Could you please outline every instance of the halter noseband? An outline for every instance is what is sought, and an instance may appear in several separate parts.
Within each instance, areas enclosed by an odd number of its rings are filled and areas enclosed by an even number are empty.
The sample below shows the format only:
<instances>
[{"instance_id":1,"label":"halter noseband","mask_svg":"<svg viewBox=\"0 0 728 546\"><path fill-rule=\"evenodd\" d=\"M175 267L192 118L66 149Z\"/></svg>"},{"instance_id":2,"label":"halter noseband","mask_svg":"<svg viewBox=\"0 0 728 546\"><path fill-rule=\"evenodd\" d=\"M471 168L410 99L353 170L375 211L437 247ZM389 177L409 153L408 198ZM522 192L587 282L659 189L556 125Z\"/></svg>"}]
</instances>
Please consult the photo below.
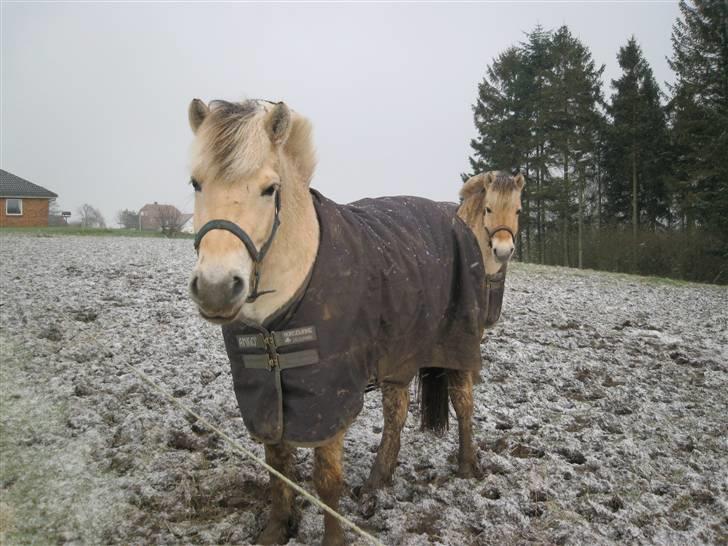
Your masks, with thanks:
<instances>
[{"instance_id":1,"label":"halter noseband","mask_svg":"<svg viewBox=\"0 0 728 546\"><path fill-rule=\"evenodd\" d=\"M275 211L272 229L268 238L259 251L250 237L245 231L236 224L227 220L221 220L217 219L209 221L197 232L194 242L194 248L199 254L199 247L202 239L210 230L220 229L228 231L237 237L243 243L250 255L253 261L251 291L246 299L246 303L253 303L259 296L270 293L275 292L275 290L270 290L258 291L258 286L260 278L259 266L267 253L271 245L280 223L279 215L280 211L280 190L276 190L275 197Z\"/></svg>"},{"instance_id":2,"label":"halter noseband","mask_svg":"<svg viewBox=\"0 0 728 546\"><path fill-rule=\"evenodd\" d=\"M489 230L486 225L484 228L488 236L488 243L490 248L492 248L492 240L494 235L500 231L504 231L510 234L515 244L516 236L512 229L505 225L500 225L491 230Z\"/></svg>"}]
</instances>

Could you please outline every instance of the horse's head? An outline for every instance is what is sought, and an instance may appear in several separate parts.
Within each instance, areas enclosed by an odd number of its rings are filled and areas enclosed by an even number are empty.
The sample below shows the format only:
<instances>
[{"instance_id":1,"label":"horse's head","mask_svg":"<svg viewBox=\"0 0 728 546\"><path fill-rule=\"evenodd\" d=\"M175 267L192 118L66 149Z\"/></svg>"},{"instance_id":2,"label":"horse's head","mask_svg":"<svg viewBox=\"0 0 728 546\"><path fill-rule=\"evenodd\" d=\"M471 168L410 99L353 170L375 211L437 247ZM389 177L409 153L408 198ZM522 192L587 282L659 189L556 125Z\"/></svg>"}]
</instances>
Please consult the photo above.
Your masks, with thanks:
<instances>
[{"instance_id":1,"label":"horse's head","mask_svg":"<svg viewBox=\"0 0 728 546\"><path fill-rule=\"evenodd\" d=\"M485 261L486 273L493 274L512 258L515 248L515 238L518 231L518 221L521 210L521 193L526 181L521 174L511 175L498 171L491 171L473 176L463 186L460 192L462 200L461 215L476 234Z\"/></svg>"},{"instance_id":2,"label":"horse's head","mask_svg":"<svg viewBox=\"0 0 728 546\"><path fill-rule=\"evenodd\" d=\"M282 246L278 230L280 209L285 199L289 205L291 195L306 191L315 166L315 155L310 140L311 127L308 121L290 110L284 103L250 100L240 103L214 101L207 105L196 98L189 106L189 122L195 135L191 164L191 183L195 192L194 219L198 257L190 282L190 294L203 317L214 322L225 323L237 318L246 304L250 304L266 292L258 287L265 256L271 248Z\"/></svg>"}]
</instances>

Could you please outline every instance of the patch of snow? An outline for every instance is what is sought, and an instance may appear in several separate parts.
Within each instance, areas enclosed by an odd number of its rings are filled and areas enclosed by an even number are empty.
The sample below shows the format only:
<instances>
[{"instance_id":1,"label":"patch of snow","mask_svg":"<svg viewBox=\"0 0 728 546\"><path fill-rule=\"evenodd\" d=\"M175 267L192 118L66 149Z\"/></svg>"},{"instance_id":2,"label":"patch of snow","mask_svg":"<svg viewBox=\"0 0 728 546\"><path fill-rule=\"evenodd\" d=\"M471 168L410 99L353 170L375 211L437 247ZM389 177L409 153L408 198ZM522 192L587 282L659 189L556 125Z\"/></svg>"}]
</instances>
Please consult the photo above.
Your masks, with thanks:
<instances>
[{"instance_id":1,"label":"patch of snow","mask_svg":"<svg viewBox=\"0 0 728 546\"><path fill-rule=\"evenodd\" d=\"M665 283L627 276L514 263L509 269L502 317L483 343L483 380L475 389L475 437L485 477L481 481L456 478L457 427L453 416L450 431L442 438L419 432L417 404L411 405L393 485L379 494L376 513L368 520L361 516L349 490L363 482L375 457L382 424L379 393L371 392L345 440L347 490L340 511L387 544L624 543L725 543L727 538L728 398L728 288L715 286ZM250 440L237 411L230 372L219 329L200 320L187 295L187 279L195 258L188 240L59 237L45 238L11 235L0 238L0 340L3 346L0 457L0 476L0 531L6 542L245 544L258 535L268 510L266 473L166 402L128 372L124 362L140 367L164 388L261 457L262 447ZM294 544L317 543L322 537L322 517L314 507L300 501L303 517ZM313 491L311 450L298 450L297 461L302 484ZM349 532L351 543L365 544Z\"/></svg>"}]
</instances>

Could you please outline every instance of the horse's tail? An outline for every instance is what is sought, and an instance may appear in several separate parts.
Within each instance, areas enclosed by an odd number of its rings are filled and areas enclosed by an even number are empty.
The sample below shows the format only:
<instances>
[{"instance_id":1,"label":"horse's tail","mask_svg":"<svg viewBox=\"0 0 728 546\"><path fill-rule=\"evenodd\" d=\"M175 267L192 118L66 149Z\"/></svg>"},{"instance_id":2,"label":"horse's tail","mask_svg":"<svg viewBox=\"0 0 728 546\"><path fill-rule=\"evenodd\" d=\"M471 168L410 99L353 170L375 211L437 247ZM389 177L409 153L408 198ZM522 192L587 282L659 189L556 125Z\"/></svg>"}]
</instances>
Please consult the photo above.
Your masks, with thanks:
<instances>
[{"instance_id":1,"label":"horse's tail","mask_svg":"<svg viewBox=\"0 0 728 546\"><path fill-rule=\"evenodd\" d=\"M449 409L448 376L446 370L439 368L423 368L419 370L418 386L421 414L421 429L432 431L438 434L442 434L448 429L449 421Z\"/></svg>"}]
</instances>

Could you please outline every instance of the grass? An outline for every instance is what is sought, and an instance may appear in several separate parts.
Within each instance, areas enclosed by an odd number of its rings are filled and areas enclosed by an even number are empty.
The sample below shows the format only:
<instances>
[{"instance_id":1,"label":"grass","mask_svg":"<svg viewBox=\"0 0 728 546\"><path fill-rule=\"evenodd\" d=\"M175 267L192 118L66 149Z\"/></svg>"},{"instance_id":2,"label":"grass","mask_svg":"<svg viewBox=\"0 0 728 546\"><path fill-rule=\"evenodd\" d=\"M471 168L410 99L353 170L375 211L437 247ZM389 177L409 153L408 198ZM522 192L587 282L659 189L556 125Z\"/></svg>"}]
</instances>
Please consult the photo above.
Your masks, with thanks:
<instances>
[{"instance_id":1,"label":"grass","mask_svg":"<svg viewBox=\"0 0 728 546\"><path fill-rule=\"evenodd\" d=\"M47 227L4 227L0 228L0 236L14 234L42 237L67 236L116 236L131 237L164 238L168 236L158 231L143 231L131 229L87 228L76 226L51 226ZM191 239L194 235L183 233L178 233L170 238L182 238Z\"/></svg>"},{"instance_id":2,"label":"grass","mask_svg":"<svg viewBox=\"0 0 728 546\"><path fill-rule=\"evenodd\" d=\"M715 284L671 278L667 277L625 273L585 268L580 269L573 267L568 267L557 265L539 264L531 262L513 262L509 267L509 271L514 270L527 274L528 271L543 272L554 271L560 269L566 270L568 275L579 277L586 277L595 274L599 274L626 281L637 282L650 285L664 285L678 287L698 286L715 288L721 286Z\"/></svg>"}]
</instances>

